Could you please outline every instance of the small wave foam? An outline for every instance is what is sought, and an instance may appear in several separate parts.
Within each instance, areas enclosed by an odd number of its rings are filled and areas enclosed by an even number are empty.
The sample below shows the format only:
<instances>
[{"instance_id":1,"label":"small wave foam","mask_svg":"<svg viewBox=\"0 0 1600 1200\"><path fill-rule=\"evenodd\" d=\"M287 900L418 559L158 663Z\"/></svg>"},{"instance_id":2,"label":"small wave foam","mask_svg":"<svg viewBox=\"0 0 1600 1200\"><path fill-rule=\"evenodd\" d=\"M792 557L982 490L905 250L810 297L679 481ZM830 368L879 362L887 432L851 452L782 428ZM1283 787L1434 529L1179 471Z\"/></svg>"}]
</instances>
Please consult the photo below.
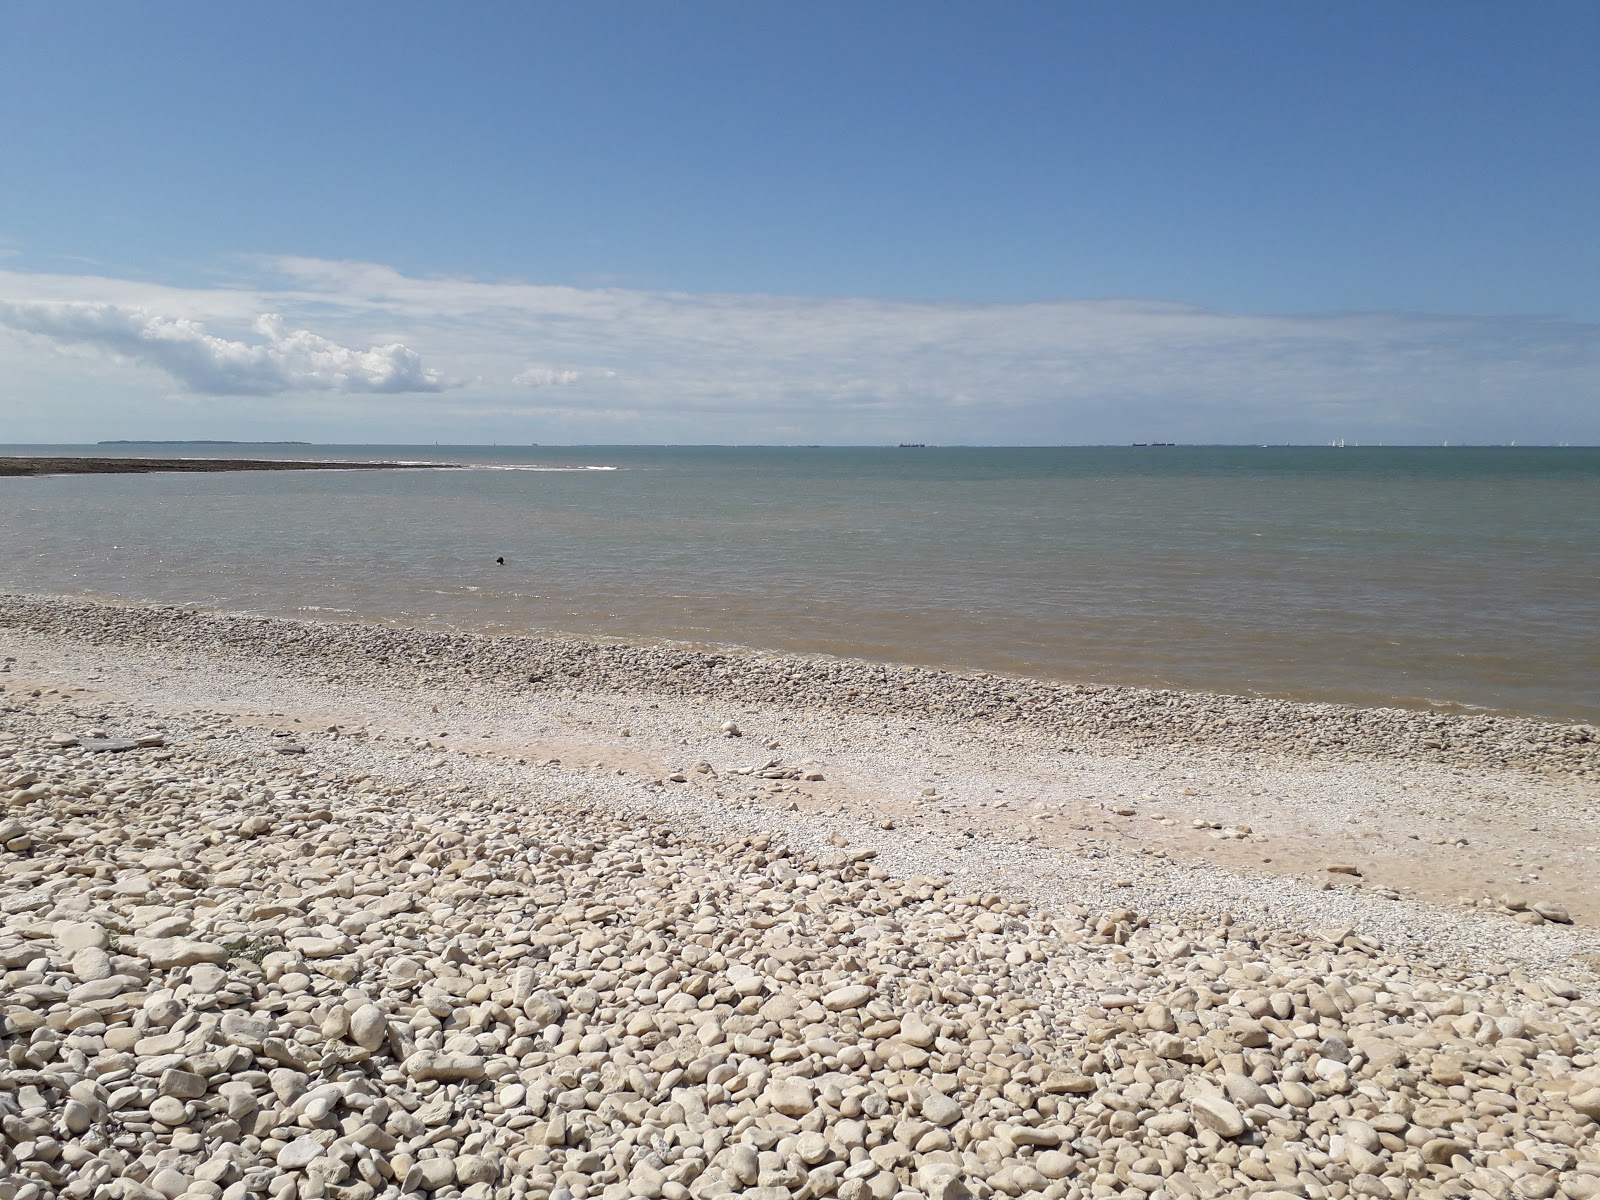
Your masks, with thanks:
<instances>
[{"instance_id":1,"label":"small wave foam","mask_svg":"<svg viewBox=\"0 0 1600 1200\"><path fill-rule=\"evenodd\" d=\"M611 472L625 469L618 466L608 465L552 466L514 464L470 464L456 468L461 470L484 471L512 471L550 473L567 473L596 471Z\"/></svg>"}]
</instances>

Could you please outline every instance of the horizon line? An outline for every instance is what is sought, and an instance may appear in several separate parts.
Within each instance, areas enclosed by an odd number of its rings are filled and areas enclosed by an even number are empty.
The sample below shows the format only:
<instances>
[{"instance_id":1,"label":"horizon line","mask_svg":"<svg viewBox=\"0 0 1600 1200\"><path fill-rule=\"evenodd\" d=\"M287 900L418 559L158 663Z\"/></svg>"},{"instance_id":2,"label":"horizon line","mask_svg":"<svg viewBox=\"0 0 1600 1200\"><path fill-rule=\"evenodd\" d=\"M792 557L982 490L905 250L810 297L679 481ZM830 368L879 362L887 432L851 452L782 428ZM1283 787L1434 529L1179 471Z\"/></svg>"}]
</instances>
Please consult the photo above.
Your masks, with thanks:
<instances>
[{"instance_id":1,"label":"horizon line","mask_svg":"<svg viewBox=\"0 0 1600 1200\"><path fill-rule=\"evenodd\" d=\"M1301 449L1409 450L1428 449L1600 449L1600 443L1536 442L1431 442L1423 443L1275 442L1021 443L896 443L704 442L641 443L619 442L526 443L504 442L320 442L297 439L248 440L238 439L110 439L93 442L30 442L0 443L0 449L74 448L79 449L180 446L201 447L260 447L414 449L462 450L467 449L547 450L606 449L810 449L1045 450L1068 449Z\"/></svg>"}]
</instances>

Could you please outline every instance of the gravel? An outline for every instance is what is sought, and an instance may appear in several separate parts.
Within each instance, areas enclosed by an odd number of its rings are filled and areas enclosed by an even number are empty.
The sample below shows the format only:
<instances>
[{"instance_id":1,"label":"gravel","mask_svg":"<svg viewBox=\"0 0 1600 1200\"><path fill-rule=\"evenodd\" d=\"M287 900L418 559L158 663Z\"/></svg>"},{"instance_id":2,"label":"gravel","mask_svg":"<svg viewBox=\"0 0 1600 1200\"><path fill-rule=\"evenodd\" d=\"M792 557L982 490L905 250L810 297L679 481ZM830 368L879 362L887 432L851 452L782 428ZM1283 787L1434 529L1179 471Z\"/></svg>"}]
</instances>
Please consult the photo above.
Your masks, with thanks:
<instances>
[{"instance_id":1,"label":"gravel","mask_svg":"<svg viewBox=\"0 0 1600 1200\"><path fill-rule=\"evenodd\" d=\"M1501 787L1517 820L1593 834L1583 803L1594 756L1582 727L1433 719L1338 710L1318 730L1366 731L1371 751L1295 733L1267 752L1209 716L1226 710L1266 727L1321 707L1072 688L872 667L321 625L8 597L0 613L0 1200L420 1196L906 1200L1001 1196L1595 1197L1600 1194L1600 1076L1594 930L1544 895L1461 909L1375 894L1376 856L1355 857L1345 882L1249 873L1183 849L1128 845L1130 825L1222 848L1273 846L1299 820L1323 835L1340 813L1395 839L1443 800ZM1193 827L1188 808L1224 813L1224 778L1272 786L1228 801L1243 811L1321 796L1268 834ZM1060 812L1094 823L1070 848L1040 837L1037 805ZM1389 777L1427 794L1393 823L1369 797ZM1447 746L1412 761L1401 751L1427 727ZM1042 699L1015 721L1001 705L1027 693Z\"/></svg>"}]
</instances>

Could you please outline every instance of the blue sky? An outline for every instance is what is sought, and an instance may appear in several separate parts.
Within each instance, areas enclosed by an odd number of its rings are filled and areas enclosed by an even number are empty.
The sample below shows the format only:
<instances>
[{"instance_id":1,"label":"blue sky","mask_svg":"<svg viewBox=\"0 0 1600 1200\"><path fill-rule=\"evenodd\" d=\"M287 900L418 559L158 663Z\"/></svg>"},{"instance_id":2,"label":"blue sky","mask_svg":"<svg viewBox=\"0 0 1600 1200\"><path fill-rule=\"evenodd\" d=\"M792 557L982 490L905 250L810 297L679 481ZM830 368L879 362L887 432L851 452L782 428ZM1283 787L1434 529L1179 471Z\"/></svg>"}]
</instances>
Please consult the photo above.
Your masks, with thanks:
<instances>
[{"instance_id":1,"label":"blue sky","mask_svg":"<svg viewBox=\"0 0 1600 1200\"><path fill-rule=\"evenodd\" d=\"M1600 71L1600 7L1590 4L918 3L55 5L0 3L0 110L10 114L0 158L0 403L15 441L137 436L275 436L362 440L777 441L1472 440L1600 440Z\"/></svg>"}]
</instances>

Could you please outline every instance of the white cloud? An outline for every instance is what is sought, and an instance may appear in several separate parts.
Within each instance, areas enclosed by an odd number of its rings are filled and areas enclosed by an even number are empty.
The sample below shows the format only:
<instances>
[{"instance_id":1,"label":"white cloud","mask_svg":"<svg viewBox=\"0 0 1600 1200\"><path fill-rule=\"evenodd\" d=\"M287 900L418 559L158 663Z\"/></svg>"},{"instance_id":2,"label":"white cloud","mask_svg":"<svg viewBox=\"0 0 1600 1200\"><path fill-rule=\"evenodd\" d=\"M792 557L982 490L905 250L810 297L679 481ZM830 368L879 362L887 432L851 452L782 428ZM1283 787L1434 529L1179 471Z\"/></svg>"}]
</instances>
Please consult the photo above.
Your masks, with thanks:
<instances>
[{"instance_id":1,"label":"white cloud","mask_svg":"<svg viewBox=\"0 0 1600 1200\"><path fill-rule=\"evenodd\" d=\"M530 366L512 377L511 383L519 386L534 388L572 384L582 378L582 373L578 371L538 366Z\"/></svg>"},{"instance_id":2,"label":"white cloud","mask_svg":"<svg viewBox=\"0 0 1600 1200\"><path fill-rule=\"evenodd\" d=\"M289 329L276 313L258 316L253 327L262 340L255 343L227 339L207 332L203 324L187 317L162 315L105 303L48 301L0 302L0 324L56 342L95 347L136 362L161 369L197 393L209 395L267 395L300 390L383 393L440 391L445 384L437 372L423 367L419 354L398 342L357 351L304 329Z\"/></svg>"},{"instance_id":3,"label":"white cloud","mask_svg":"<svg viewBox=\"0 0 1600 1200\"><path fill-rule=\"evenodd\" d=\"M179 288L111 278L0 271L0 325L120 355L96 365L42 353L20 339L0 337L0 369L12 390L41 441L58 427L56 397L71 395L85 427L107 411L148 424L174 407L153 394L138 414L93 397L137 393L139 379L118 360L158 366L195 393L243 396L229 410L242 424L262 413L247 397L288 392L273 412L294 411L299 436L370 441L373 409L340 399L347 392L415 392L386 411L383 440L554 440L1056 443L1146 441L1494 440L1600 442L1600 326L1550 318L1374 313L1279 315L1228 313L1164 301L1062 301L1007 304L678 293L410 277L375 264L282 258L252 265L253 277L210 288ZM210 331L243 329L262 311L286 314L249 338ZM427 369L408 345L428 346ZM440 395L446 379L469 380Z\"/></svg>"}]
</instances>

